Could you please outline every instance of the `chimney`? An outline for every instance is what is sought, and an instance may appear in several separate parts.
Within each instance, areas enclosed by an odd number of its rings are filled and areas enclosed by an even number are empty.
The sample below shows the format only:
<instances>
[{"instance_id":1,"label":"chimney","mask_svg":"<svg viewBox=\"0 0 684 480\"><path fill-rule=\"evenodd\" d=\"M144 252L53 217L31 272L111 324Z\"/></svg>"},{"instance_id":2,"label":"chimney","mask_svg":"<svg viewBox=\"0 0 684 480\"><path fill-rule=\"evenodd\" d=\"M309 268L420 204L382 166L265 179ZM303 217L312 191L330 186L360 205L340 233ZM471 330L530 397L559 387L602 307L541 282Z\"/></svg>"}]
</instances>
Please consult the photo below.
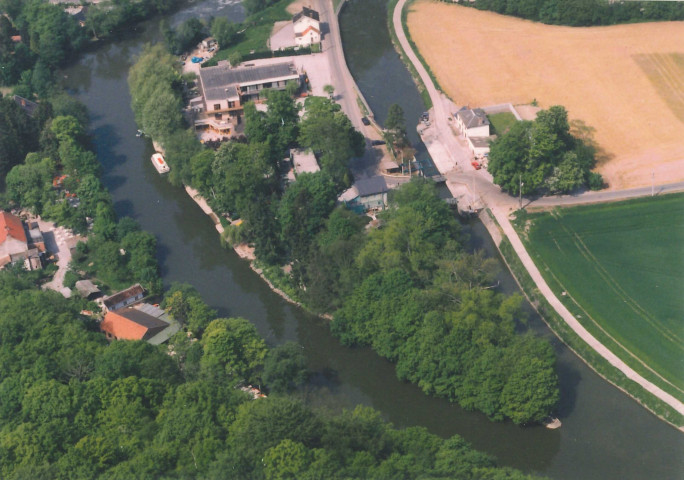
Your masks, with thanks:
<instances>
[{"instance_id":1,"label":"chimney","mask_svg":"<svg viewBox=\"0 0 684 480\"><path fill-rule=\"evenodd\" d=\"M21 106L24 107L26 106L26 100L23 98L21 98Z\"/></svg>"}]
</instances>

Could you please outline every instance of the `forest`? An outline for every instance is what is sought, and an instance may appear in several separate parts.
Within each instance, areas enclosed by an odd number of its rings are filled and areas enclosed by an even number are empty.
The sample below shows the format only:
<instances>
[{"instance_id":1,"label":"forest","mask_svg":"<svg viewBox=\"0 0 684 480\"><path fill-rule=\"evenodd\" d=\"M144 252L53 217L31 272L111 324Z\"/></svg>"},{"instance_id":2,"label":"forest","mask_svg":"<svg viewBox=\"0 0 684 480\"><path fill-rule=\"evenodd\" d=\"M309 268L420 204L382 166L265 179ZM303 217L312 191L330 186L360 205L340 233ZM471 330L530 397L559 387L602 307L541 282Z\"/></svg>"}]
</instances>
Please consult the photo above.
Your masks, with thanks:
<instances>
[{"instance_id":1,"label":"forest","mask_svg":"<svg viewBox=\"0 0 684 480\"><path fill-rule=\"evenodd\" d=\"M175 478L252 478L281 479L330 478L453 478L524 479L533 478L513 469L497 467L492 457L475 451L457 435L444 440L419 427L396 429L371 408L361 406L334 414L314 409L290 392L307 378L301 347L291 343L269 348L249 321L239 318L218 318L191 286L177 285L166 293L163 305L186 325L165 347L138 341L118 341L108 344L94 320L79 313L89 303L80 299L64 299L60 294L35 288L34 274L17 270L0 271L0 477L7 479ZM236 387L248 380L270 388L268 397L256 400Z\"/></svg>"},{"instance_id":2,"label":"forest","mask_svg":"<svg viewBox=\"0 0 684 480\"><path fill-rule=\"evenodd\" d=\"M605 0L478 0L474 3L463 2L463 5L470 6L482 10L487 10L549 24L575 26L588 26L607 25L653 21L673 21L684 20L684 3L675 1L628 1L616 2Z\"/></svg>"}]
</instances>

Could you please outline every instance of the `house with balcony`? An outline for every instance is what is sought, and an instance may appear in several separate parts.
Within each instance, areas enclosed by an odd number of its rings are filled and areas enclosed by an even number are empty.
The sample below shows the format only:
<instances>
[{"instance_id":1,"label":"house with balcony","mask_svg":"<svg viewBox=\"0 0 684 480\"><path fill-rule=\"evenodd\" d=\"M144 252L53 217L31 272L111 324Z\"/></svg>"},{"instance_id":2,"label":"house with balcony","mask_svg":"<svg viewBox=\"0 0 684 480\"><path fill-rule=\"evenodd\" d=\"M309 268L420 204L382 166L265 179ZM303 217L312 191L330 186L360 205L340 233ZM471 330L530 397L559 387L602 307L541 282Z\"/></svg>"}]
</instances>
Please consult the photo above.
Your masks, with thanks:
<instances>
[{"instance_id":1,"label":"house with balcony","mask_svg":"<svg viewBox=\"0 0 684 480\"><path fill-rule=\"evenodd\" d=\"M199 82L201 90L201 96L191 100L190 107L195 114L194 119L194 125L197 130L208 128L220 134L229 135L236 124L240 122L245 102L262 100L262 92L267 89L284 90L289 82L296 82L298 86L301 84L300 75L293 62L287 62L257 66L249 64L233 68L226 62L221 62L217 66L201 68L199 72Z\"/></svg>"}]
</instances>

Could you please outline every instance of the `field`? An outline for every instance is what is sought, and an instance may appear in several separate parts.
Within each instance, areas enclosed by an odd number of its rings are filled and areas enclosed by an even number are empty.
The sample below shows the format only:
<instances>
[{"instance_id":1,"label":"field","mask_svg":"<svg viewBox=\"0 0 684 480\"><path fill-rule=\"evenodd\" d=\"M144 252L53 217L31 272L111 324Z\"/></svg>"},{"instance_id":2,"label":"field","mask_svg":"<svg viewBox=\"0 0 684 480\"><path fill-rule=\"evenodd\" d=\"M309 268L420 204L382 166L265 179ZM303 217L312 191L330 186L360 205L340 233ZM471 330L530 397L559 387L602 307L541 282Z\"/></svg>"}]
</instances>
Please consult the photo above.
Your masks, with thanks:
<instances>
[{"instance_id":1,"label":"field","mask_svg":"<svg viewBox=\"0 0 684 480\"><path fill-rule=\"evenodd\" d=\"M528 250L548 282L565 304L592 333L631 366L665 390L680 398L684 398L684 214L684 193L617 203L561 209L544 213L530 214L519 228L526 232Z\"/></svg>"},{"instance_id":2,"label":"field","mask_svg":"<svg viewBox=\"0 0 684 480\"><path fill-rule=\"evenodd\" d=\"M561 103L568 109L571 120L577 120L594 129L594 138L601 150L599 169L613 189L650 185L652 172L656 183L667 183L684 180L684 30L681 21L580 28L546 25L434 0L419 0L410 7L407 19L409 33L443 89L457 104L475 107L502 103L527 104L536 99L541 108Z\"/></svg>"}]
</instances>

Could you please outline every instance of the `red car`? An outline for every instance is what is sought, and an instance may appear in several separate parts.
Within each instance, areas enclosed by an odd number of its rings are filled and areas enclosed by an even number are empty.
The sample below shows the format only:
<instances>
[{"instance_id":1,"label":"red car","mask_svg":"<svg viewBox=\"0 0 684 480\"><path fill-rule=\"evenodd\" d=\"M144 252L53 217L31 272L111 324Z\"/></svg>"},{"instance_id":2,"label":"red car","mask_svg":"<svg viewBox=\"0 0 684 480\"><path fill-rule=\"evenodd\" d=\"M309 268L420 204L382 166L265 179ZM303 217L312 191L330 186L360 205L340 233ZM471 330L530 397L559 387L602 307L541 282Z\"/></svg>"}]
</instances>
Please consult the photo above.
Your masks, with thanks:
<instances>
[{"instance_id":1,"label":"red car","mask_svg":"<svg viewBox=\"0 0 684 480\"><path fill-rule=\"evenodd\" d=\"M481 169L481 167L480 163L474 160L471 163L472 166L477 170Z\"/></svg>"}]
</instances>

